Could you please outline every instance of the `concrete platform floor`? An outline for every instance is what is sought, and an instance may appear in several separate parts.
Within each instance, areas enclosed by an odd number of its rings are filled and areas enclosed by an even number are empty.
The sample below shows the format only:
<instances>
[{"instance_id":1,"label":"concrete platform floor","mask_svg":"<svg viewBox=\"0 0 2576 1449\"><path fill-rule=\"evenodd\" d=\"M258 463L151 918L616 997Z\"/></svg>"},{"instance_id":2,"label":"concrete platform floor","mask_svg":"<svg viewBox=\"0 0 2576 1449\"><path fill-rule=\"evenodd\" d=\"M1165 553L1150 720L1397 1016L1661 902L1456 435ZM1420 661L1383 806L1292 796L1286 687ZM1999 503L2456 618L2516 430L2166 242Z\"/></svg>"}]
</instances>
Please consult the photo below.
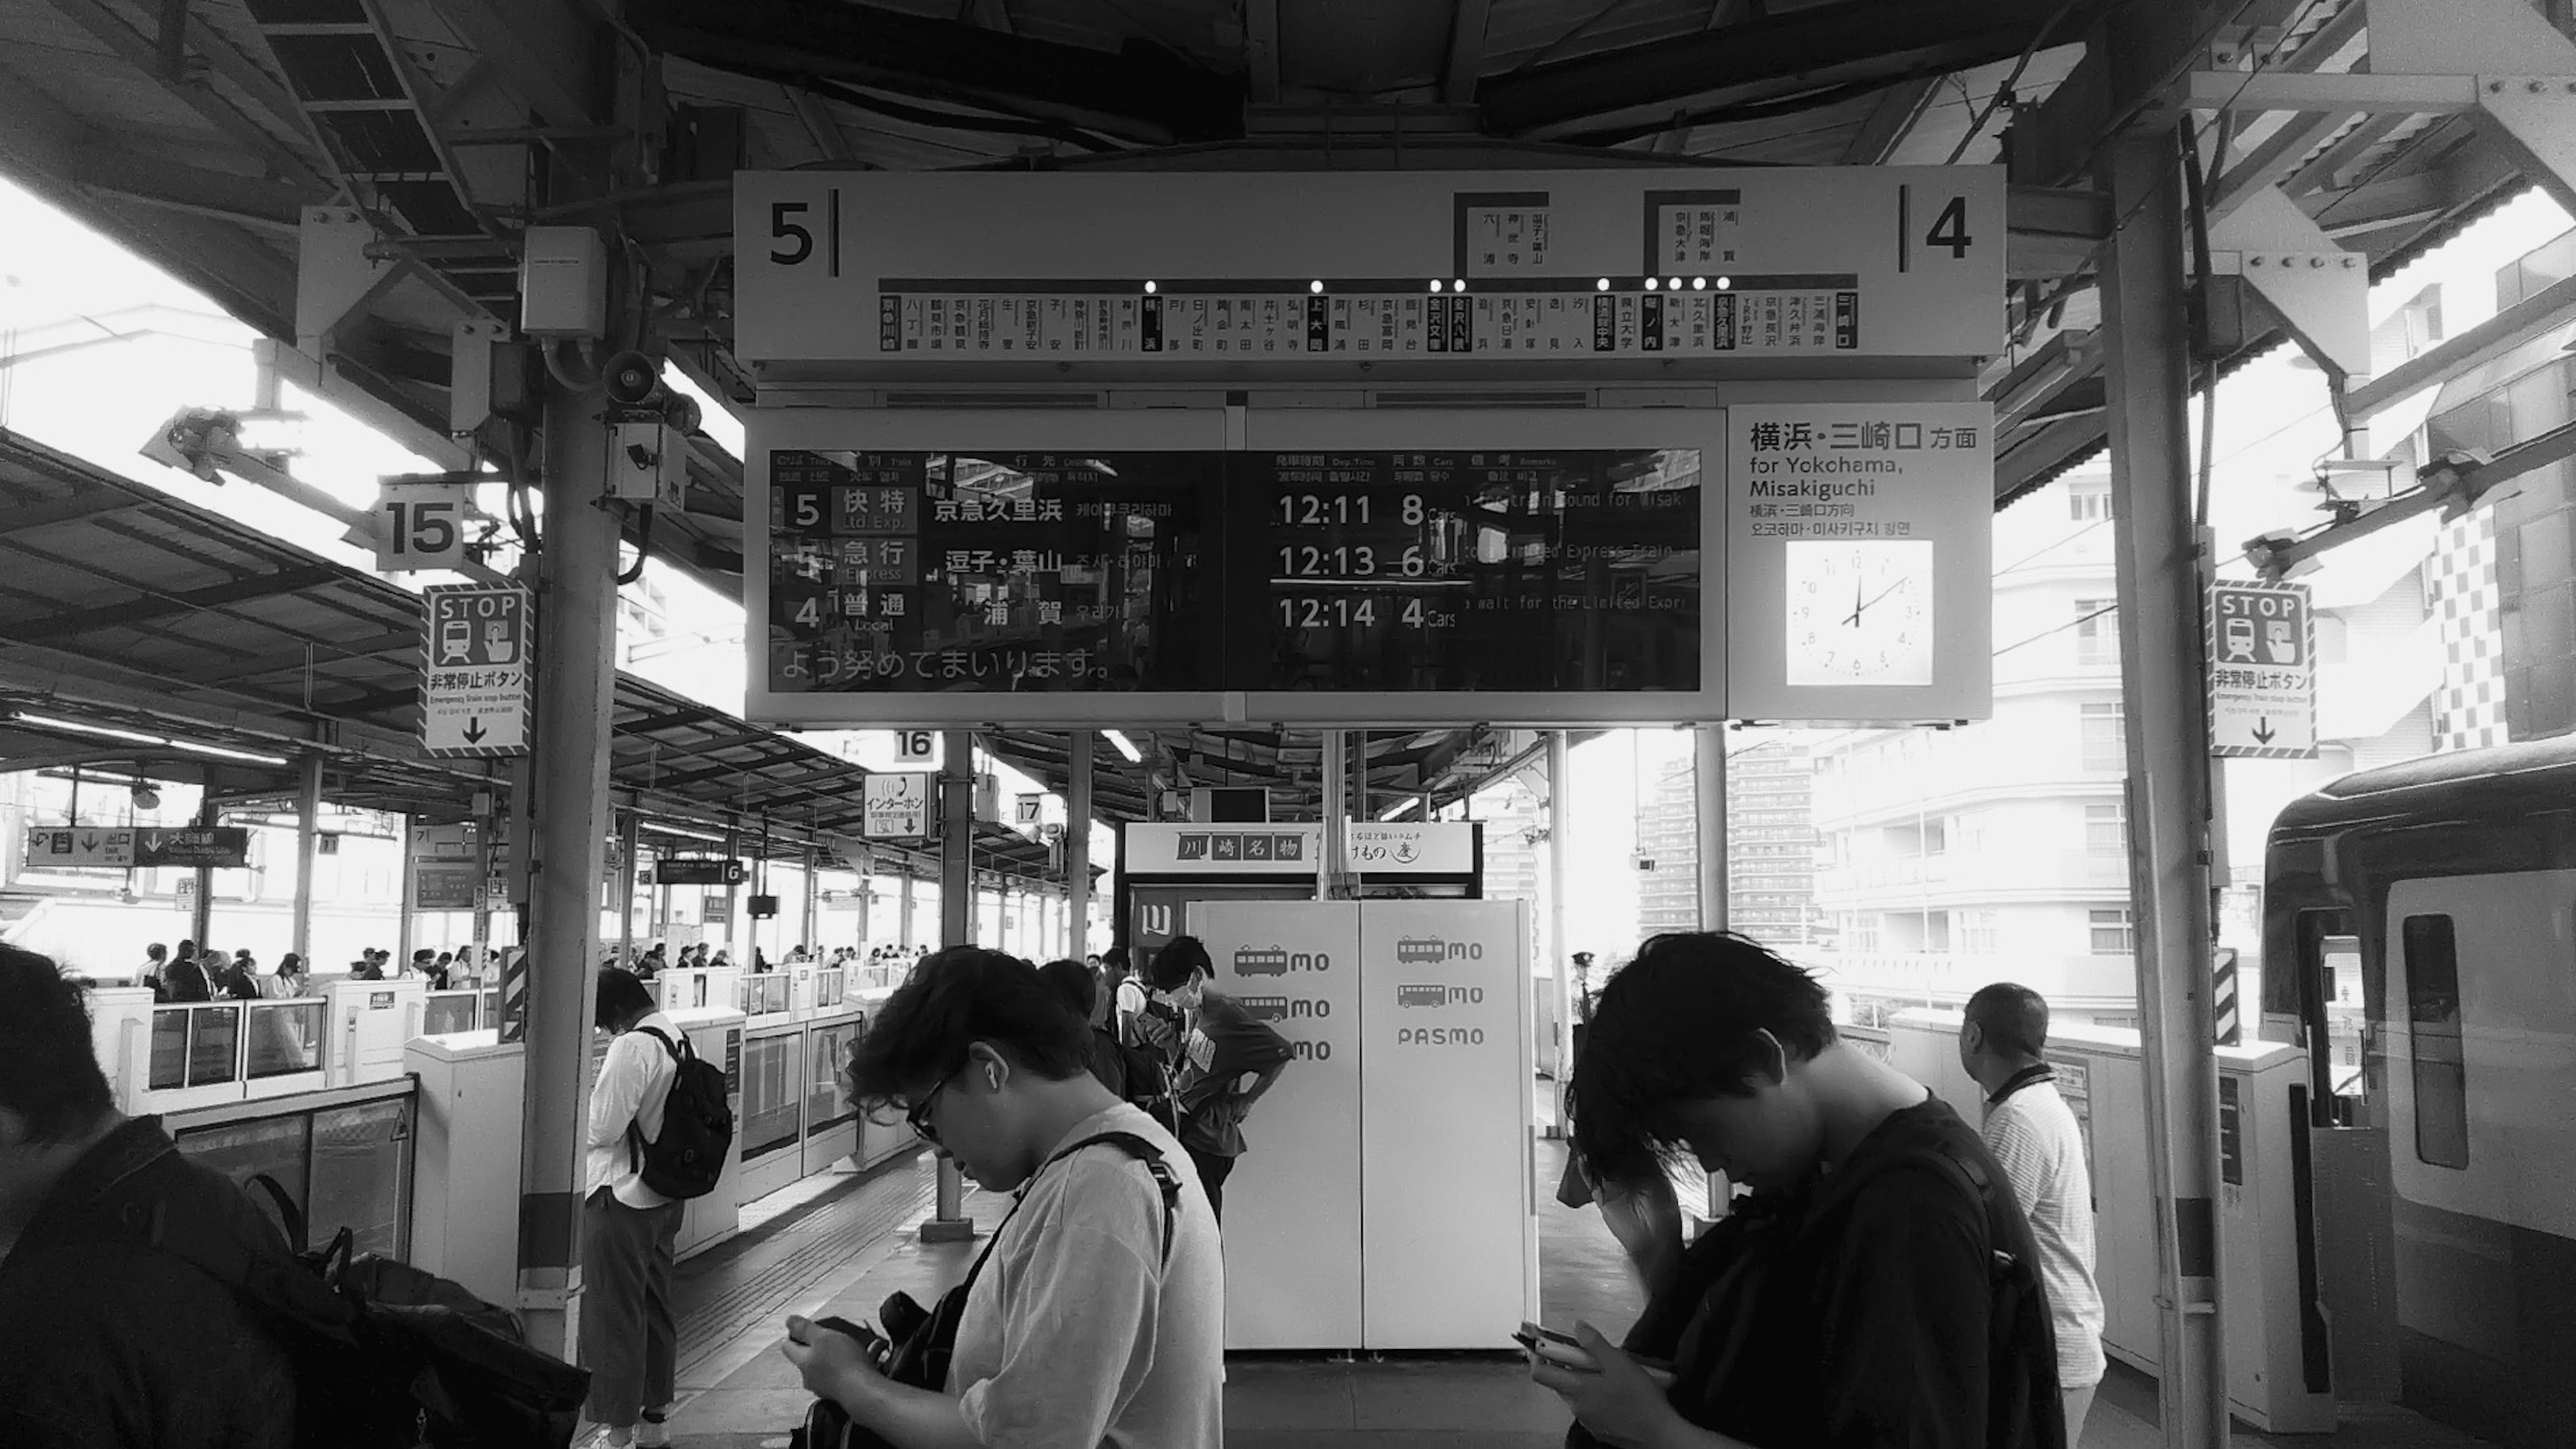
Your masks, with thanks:
<instances>
[{"instance_id":1,"label":"concrete platform floor","mask_svg":"<svg viewBox=\"0 0 2576 1449\"><path fill-rule=\"evenodd\" d=\"M925 1303L963 1277L979 1244L923 1245L912 1229L931 1210L931 1173L927 1156L813 1179L760 1206L759 1225L720 1249L681 1265L674 1286L682 1326L681 1405L671 1423L673 1442L688 1449L782 1449L809 1401L779 1349L787 1312L871 1319L885 1296L901 1288ZM1403 1358L1235 1356L1226 1389L1227 1449L1557 1449L1570 1419L1558 1399L1530 1383L1516 1354ZM1538 1157L1543 1303L1550 1323L1585 1317L1616 1338L1641 1307L1618 1249L1593 1210L1569 1211L1553 1203L1563 1145L1542 1141ZM2236 1441L2253 1449L2483 1449L2479 1442L2395 1409L2350 1412L2335 1435L2277 1439L2239 1427ZM2082 1449L2161 1449L2154 1380L2116 1364L2086 1427ZM988 1232L1007 1204L970 1189L966 1210Z\"/></svg>"}]
</instances>

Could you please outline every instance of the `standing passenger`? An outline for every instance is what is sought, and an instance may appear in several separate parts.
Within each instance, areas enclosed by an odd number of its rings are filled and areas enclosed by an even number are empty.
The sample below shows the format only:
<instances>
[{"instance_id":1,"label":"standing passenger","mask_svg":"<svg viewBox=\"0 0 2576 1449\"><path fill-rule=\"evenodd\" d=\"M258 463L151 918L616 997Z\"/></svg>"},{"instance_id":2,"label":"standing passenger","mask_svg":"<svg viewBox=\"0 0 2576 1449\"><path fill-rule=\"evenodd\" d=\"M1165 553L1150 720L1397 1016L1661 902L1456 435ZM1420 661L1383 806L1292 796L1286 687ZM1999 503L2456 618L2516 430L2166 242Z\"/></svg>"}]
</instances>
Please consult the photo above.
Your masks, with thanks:
<instances>
[{"instance_id":1,"label":"standing passenger","mask_svg":"<svg viewBox=\"0 0 2576 1449\"><path fill-rule=\"evenodd\" d=\"M586 1287L580 1314L581 1357L593 1372L586 1414L607 1428L609 1445L667 1445L665 1417L675 1398L676 1331L669 1294L675 1244L686 1206L643 1185L637 1133L646 1141L660 1137L667 1098L676 1075L677 1028L634 974L610 967L599 972L594 1022L614 1035L592 1092L586 1142L583 1264Z\"/></svg>"},{"instance_id":2,"label":"standing passenger","mask_svg":"<svg viewBox=\"0 0 2576 1449\"><path fill-rule=\"evenodd\" d=\"M916 1131L987 1191L1019 1193L966 1294L944 1392L894 1384L872 1364L858 1339L796 1316L785 1349L809 1389L838 1403L857 1424L898 1449L1096 1449L1218 1449L1222 1445L1223 1267L1215 1223L1176 1142L1146 1114L1120 1101L1089 1074L1083 1028L1029 964L994 951L959 946L930 957L885 1004L852 1054L850 1095L870 1109L902 1106Z\"/></svg>"},{"instance_id":3,"label":"standing passenger","mask_svg":"<svg viewBox=\"0 0 2576 1449\"><path fill-rule=\"evenodd\" d=\"M2003 1167L2037 1240L2039 1265L2050 1303L2069 1449L2074 1449L2107 1365L2101 1342L2105 1312L2094 1278L2095 1244L2093 1199L2079 1124L2054 1085L2055 1071L2041 1058L2048 1038L2049 1009L2045 999L2031 989L2007 982L1982 987L1967 1003L1958 1045L1961 1064L1985 1094L1981 1137Z\"/></svg>"},{"instance_id":4,"label":"standing passenger","mask_svg":"<svg viewBox=\"0 0 2576 1449\"><path fill-rule=\"evenodd\" d=\"M1272 1086L1294 1053L1280 1033L1253 1019L1231 997L1205 989L1213 967L1204 945L1193 936L1180 936L1163 946L1154 958L1150 974L1159 999L1182 1010L1186 1024L1172 1078L1175 1107L1182 1124L1179 1136L1197 1168L1221 1223L1223 1185L1247 1145L1241 1126L1254 1102Z\"/></svg>"}]
</instances>

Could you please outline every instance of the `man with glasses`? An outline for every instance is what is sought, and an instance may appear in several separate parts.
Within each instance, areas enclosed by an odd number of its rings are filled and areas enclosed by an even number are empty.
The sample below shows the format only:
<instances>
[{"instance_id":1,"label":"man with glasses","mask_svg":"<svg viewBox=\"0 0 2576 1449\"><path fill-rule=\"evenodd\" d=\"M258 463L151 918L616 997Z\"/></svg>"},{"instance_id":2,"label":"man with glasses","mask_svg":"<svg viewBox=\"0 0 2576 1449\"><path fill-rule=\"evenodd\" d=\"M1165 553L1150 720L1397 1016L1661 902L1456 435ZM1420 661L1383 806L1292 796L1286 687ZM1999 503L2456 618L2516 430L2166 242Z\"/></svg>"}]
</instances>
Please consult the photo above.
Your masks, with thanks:
<instances>
[{"instance_id":1,"label":"man with glasses","mask_svg":"<svg viewBox=\"0 0 2576 1449\"><path fill-rule=\"evenodd\" d=\"M972 1275L944 1393L896 1385L877 1370L857 1339L791 1317L786 1352L811 1390L838 1403L856 1423L900 1449L972 1444L1020 1449L1215 1449L1222 1443L1223 1279L1216 1223L1182 1147L1144 1112L1120 1100L1089 1073L1088 1027L1027 961L965 946L932 955L887 1002L852 1053L850 1095L870 1110L900 1106L916 1131L983 1188L1019 1199Z\"/></svg>"}]
</instances>

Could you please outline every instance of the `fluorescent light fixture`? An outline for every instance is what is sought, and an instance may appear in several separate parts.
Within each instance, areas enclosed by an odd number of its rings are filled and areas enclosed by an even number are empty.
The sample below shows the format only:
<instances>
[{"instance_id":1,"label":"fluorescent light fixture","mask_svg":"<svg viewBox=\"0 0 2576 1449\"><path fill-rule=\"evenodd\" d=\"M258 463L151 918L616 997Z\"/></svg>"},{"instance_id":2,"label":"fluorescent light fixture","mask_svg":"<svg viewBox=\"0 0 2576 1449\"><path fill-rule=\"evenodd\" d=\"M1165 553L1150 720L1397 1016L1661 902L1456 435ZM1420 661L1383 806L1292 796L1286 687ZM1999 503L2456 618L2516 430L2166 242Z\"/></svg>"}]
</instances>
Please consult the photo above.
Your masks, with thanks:
<instances>
[{"instance_id":1,"label":"fluorescent light fixture","mask_svg":"<svg viewBox=\"0 0 2576 1449\"><path fill-rule=\"evenodd\" d=\"M1101 731L1102 736L1130 763L1141 763L1142 757L1138 749L1123 732L1113 729L1106 729Z\"/></svg>"},{"instance_id":2,"label":"fluorescent light fixture","mask_svg":"<svg viewBox=\"0 0 2576 1449\"><path fill-rule=\"evenodd\" d=\"M17 722L40 728L66 731L142 744L157 745L166 743L160 736L18 711L14 711L11 717Z\"/></svg>"},{"instance_id":3,"label":"fluorescent light fixture","mask_svg":"<svg viewBox=\"0 0 2576 1449\"><path fill-rule=\"evenodd\" d=\"M1413 811L1419 803L1419 797L1406 797L1391 808L1382 812L1378 818L1382 822L1393 821Z\"/></svg>"},{"instance_id":4,"label":"fluorescent light fixture","mask_svg":"<svg viewBox=\"0 0 2576 1449\"><path fill-rule=\"evenodd\" d=\"M646 822L640 825L641 830L657 834L695 840L720 845L726 842L723 836L658 823Z\"/></svg>"},{"instance_id":5,"label":"fluorescent light fixture","mask_svg":"<svg viewBox=\"0 0 2576 1449\"><path fill-rule=\"evenodd\" d=\"M173 738L164 742L174 748L209 756L277 766L284 766L288 761L284 758Z\"/></svg>"}]
</instances>

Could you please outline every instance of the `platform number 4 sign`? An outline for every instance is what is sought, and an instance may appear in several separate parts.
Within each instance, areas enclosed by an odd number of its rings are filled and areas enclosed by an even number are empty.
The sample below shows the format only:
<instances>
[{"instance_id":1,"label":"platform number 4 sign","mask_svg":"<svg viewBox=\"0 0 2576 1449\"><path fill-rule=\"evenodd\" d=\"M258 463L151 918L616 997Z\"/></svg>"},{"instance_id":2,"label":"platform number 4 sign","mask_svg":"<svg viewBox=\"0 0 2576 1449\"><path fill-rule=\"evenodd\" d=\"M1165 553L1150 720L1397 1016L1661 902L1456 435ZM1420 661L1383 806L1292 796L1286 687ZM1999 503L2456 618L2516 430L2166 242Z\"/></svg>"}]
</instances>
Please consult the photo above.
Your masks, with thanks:
<instances>
[{"instance_id":1,"label":"platform number 4 sign","mask_svg":"<svg viewBox=\"0 0 2576 1449\"><path fill-rule=\"evenodd\" d=\"M1913 186L1901 184L1897 189L1897 252L1899 272L1912 271L1918 250L1930 260L1940 260L1942 255L1953 261L1966 261L1974 244L1967 196L1957 195L1925 197L1919 208ZM1916 228L1927 211L1931 217L1929 227L1917 235Z\"/></svg>"},{"instance_id":2,"label":"platform number 4 sign","mask_svg":"<svg viewBox=\"0 0 2576 1449\"><path fill-rule=\"evenodd\" d=\"M905 764L929 763L933 760L936 732L929 730L901 730L896 732L897 746L897 762Z\"/></svg>"}]
</instances>

